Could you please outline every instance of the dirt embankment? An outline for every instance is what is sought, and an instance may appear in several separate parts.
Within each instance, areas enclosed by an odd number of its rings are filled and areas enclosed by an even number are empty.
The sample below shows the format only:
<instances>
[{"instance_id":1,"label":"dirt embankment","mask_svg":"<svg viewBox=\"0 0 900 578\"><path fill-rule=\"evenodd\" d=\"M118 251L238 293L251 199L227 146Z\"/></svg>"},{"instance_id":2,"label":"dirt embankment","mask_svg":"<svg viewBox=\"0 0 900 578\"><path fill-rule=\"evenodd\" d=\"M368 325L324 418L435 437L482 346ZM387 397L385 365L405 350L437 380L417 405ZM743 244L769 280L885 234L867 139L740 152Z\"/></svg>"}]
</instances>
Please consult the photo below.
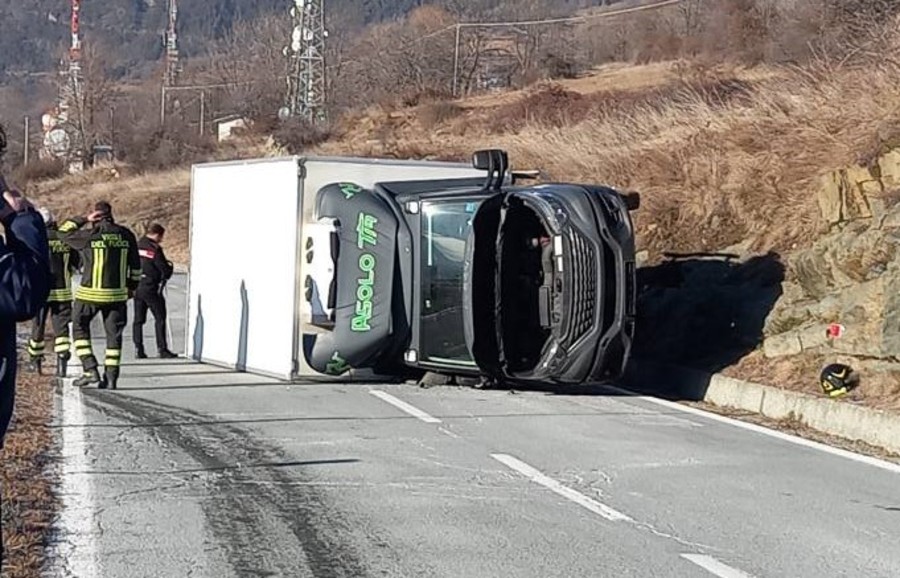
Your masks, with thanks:
<instances>
[{"instance_id":1,"label":"dirt embankment","mask_svg":"<svg viewBox=\"0 0 900 578\"><path fill-rule=\"evenodd\" d=\"M3 563L4 576L11 578L40 578L51 535L52 524L58 511L58 497L54 491L55 457L58 453L51 425L54 409L53 385L50 378L32 376L20 371L13 424L7 435L2 453L2 529L5 553Z\"/></svg>"},{"instance_id":2,"label":"dirt embankment","mask_svg":"<svg viewBox=\"0 0 900 578\"><path fill-rule=\"evenodd\" d=\"M169 259L181 263L187 263L190 193L190 169L180 169L162 173L129 175L126 169L97 169L87 173L68 176L58 180L36 183L30 186L27 193L36 203L49 207L60 221L66 217L85 215L89 213L93 204L100 200L109 200L113 206L114 214L118 221L130 227L140 237L151 223L159 222L167 228L167 237L164 246Z\"/></svg>"}]
</instances>

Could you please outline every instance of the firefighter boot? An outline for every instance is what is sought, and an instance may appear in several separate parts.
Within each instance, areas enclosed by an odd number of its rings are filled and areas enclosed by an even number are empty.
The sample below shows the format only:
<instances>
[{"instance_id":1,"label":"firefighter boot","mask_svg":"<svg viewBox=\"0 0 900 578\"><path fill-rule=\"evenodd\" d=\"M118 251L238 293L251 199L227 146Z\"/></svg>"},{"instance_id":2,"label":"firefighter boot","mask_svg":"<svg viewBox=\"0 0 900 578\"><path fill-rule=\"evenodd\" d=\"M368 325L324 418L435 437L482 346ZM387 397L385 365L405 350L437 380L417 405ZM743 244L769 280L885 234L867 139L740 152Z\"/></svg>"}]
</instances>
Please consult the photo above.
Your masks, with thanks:
<instances>
[{"instance_id":1,"label":"firefighter boot","mask_svg":"<svg viewBox=\"0 0 900 578\"><path fill-rule=\"evenodd\" d=\"M67 373L67 367L70 356L69 352L64 354L59 354L57 357L56 376L62 378L66 377Z\"/></svg>"},{"instance_id":2,"label":"firefighter boot","mask_svg":"<svg viewBox=\"0 0 900 578\"><path fill-rule=\"evenodd\" d=\"M97 384L101 389L105 387L102 381L98 370L95 368L88 370L84 370L82 376L74 381L73 385L77 387L84 387L93 384Z\"/></svg>"},{"instance_id":3,"label":"firefighter boot","mask_svg":"<svg viewBox=\"0 0 900 578\"><path fill-rule=\"evenodd\" d=\"M164 348L159 351L159 359L174 359L178 357L178 355L172 352L168 348Z\"/></svg>"},{"instance_id":4,"label":"firefighter boot","mask_svg":"<svg viewBox=\"0 0 900 578\"><path fill-rule=\"evenodd\" d=\"M147 359L148 357L143 346L136 346L135 353L136 360L137 359Z\"/></svg>"},{"instance_id":5,"label":"firefighter boot","mask_svg":"<svg viewBox=\"0 0 900 578\"><path fill-rule=\"evenodd\" d=\"M115 391L117 388L117 383L119 376L119 367L113 366L107 366L105 369L104 382L104 386L107 386Z\"/></svg>"},{"instance_id":6,"label":"firefighter boot","mask_svg":"<svg viewBox=\"0 0 900 578\"><path fill-rule=\"evenodd\" d=\"M27 366L27 370L32 373L42 374L42 364L43 358L40 356L31 357Z\"/></svg>"}]
</instances>

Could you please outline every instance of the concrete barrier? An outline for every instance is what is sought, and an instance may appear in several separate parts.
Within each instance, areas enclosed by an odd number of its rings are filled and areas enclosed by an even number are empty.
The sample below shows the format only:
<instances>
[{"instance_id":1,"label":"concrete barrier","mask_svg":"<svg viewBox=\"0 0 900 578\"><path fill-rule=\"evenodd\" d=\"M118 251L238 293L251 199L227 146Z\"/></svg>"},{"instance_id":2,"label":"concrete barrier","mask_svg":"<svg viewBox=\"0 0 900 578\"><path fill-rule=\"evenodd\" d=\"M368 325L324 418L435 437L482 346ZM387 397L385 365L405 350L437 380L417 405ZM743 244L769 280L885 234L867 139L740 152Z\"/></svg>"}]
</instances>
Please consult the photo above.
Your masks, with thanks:
<instances>
[{"instance_id":1,"label":"concrete barrier","mask_svg":"<svg viewBox=\"0 0 900 578\"><path fill-rule=\"evenodd\" d=\"M752 412L774 419L792 419L819 431L851 440L861 441L900 454L900 413L886 411L860 406L846 400L836 400L782 389L691 369L634 359L631 363L624 382L629 389L670 399L707 402L718 406Z\"/></svg>"}]
</instances>

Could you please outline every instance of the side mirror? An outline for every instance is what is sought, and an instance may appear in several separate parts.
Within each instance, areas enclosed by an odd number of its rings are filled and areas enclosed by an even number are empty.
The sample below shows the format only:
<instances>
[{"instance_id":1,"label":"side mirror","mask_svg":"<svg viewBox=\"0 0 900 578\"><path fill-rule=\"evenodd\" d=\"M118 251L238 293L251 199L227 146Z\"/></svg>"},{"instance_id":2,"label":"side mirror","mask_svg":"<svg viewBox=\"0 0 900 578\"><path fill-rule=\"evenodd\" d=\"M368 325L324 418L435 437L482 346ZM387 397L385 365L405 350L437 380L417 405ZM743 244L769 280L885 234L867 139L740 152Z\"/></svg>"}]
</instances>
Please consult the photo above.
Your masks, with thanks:
<instances>
[{"instance_id":1,"label":"side mirror","mask_svg":"<svg viewBox=\"0 0 900 578\"><path fill-rule=\"evenodd\" d=\"M621 195L624 201L626 206L629 211L635 211L639 209L641 204L640 198L640 194L636 192L628 192Z\"/></svg>"},{"instance_id":2,"label":"side mirror","mask_svg":"<svg viewBox=\"0 0 900 578\"><path fill-rule=\"evenodd\" d=\"M487 150L476 151L473 155L473 167L479 170L484 170L488 172L488 176L484 186L485 190L499 191L503 184L504 179L509 167L509 162L507 152L499 149L489 149Z\"/></svg>"},{"instance_id":3,"label":"side mirror","mask_svg":"<svg viewBox=\"0 0 900 578\"><path fill-rule=\"evenodd\" d=\"M501 166L505 168L509 166L508 155L505 151L498 149L477 150L473 155L472 165L474 169L487 171L499 169Z\"/></svg>"}]
</instances>

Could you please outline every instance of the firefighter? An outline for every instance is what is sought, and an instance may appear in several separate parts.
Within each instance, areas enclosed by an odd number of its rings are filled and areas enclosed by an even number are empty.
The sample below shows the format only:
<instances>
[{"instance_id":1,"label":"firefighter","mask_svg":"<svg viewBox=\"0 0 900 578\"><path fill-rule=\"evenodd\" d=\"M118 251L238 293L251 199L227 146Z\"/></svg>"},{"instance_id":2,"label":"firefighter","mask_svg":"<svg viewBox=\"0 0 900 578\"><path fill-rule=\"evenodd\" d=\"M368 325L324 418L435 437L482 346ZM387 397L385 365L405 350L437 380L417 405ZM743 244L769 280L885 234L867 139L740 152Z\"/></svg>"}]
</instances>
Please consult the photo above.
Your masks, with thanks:
<instances>
[{"instance_id":1,"label":"firefighter","mask_svg":"<svg viewBox=\"0 0 900 578\"><path fill-rule=\"evenodd\" d=\"M53 284L46 304L32 321L32 333L28 346L31 370L40 374L44 357L45 344L44 339L46 320L50 316L55 337L54 348L57 362L56 375L60 377L66 377L68 362L71 356L70 326L72 319L72 301L73 297L71 285L72 273L76 272L80 265L80 258L77 252L61 240L55 220L48 209L42 207L39 211L47 228L50 250L50 262Z\"/></svg>"},{"instance_id":2,"label":"firefighter","mask_svg":"<svg viewBox=\"0 0 900 578\"><path fill-rule=\"evenodd\" d=\"M161 245L166 230L162 225L155 223L149 227L146 235L138 241L138 248L141 259L142 276L134 298L134 313L133 338L137 359L147 358L143 342L143 326L147 319L148 308L154 317L157 349L160 359L170 359L178 357L168 349L166 326L167 309L164 294L165 285L172 276L174 271L173 264L167 260Z\"/></svg>"},{"instance_id":3,"label":"firefighter","mask_svg":"<svg viewBox=\"0 0 900 578\"><path fill-rule=\"evenodd\" d=\"M80 387L96 383L100 389L116 389L120 371L123 331L127 323L127 301L132 297L140 279L140 262L135 235L127 228L115 223L109 202L101 201L96 204L93 212L86 217L70 219L59 226L63 241L80 252L83 266L82 283L75 291L74 312L74 328L75 350L83 364L83 375L73 384ZM105 372L102 380L92 348L90 326L93 319L99 313L102 317L106 335ZM88 223L92 225L90 229L81 229Z\"/></svg>"}]
</instances>

